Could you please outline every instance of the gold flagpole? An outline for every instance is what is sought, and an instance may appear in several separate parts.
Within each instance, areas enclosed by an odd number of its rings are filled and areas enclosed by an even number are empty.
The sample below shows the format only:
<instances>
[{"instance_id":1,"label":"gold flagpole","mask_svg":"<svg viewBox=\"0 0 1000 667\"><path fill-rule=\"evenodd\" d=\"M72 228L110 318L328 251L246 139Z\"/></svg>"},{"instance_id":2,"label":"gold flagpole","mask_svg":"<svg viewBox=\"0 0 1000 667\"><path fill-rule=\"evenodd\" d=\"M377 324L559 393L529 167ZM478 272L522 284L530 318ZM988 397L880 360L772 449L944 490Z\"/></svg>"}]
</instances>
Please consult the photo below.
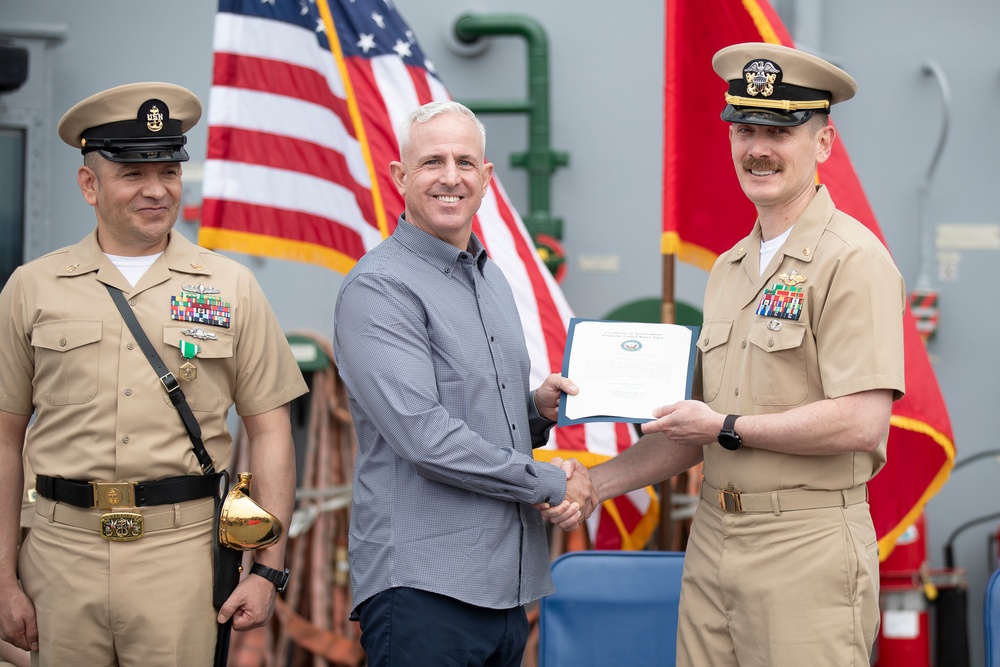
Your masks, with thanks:
<instances>
[{"instance_id":1,"label":"gold flagpole","mask_svg":"<svg viewBox=\"0 0 1000 667\"><path fill-rule=\"evenodd\" d=\"M673 523L671 518L672 496L672 480L668 478L659 483L660 506L659 527L656 546L657 550L664 551L672 550L673 536ZM674 294L674 268L675 254L663 254L662 273L661 322L666 323L675 323L676 313Z\"/></svg>"}]
</instances>

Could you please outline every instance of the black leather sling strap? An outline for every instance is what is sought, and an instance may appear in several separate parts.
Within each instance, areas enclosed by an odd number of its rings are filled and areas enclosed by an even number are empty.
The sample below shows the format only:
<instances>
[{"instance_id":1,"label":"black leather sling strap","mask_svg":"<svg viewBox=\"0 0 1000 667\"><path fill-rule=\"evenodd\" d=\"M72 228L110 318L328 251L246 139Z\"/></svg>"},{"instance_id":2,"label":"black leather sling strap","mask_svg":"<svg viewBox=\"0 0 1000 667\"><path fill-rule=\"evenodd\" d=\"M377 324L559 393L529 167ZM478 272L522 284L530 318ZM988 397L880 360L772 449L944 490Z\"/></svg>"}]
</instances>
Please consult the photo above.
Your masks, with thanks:
<instances>
[{"instance_id":1,"label":"black leather sling strap","mask_svg":"<svg viewBox=\"0 0 1000 667\"><path fill-rule=\"evenodd\" d=\"M193 449L205 475L215 474L214 464L201 439L201 429L189 406L177 380L164 364L149 340L126 300L122 291L110 285L105 285L123 318L165 389L182 420L192 442Z\"/></svg>"}]
</instances>

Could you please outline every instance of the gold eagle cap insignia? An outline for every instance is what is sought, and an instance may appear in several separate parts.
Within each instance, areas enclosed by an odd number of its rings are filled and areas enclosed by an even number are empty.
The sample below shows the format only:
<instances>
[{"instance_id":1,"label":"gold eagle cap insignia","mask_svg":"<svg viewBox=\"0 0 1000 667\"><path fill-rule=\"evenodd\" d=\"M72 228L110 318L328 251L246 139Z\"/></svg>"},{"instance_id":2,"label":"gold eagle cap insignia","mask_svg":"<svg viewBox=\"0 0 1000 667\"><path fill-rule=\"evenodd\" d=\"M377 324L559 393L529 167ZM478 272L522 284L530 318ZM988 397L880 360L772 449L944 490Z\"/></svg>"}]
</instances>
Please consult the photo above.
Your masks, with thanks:
<instances>
[{"instance_id":1,"label":"gold eagle cap insignia","mask_svg":"<svg viewBox=\"0 0 1000 667\"><path fill-rule=\"evenodd\" d=\"M769 98L774 92L774 86L781 72L775 63L765 60L758 60L747 64L743 71L746 84L746 91L752 97L759 95Z\"/></svg>"}]
</instances>

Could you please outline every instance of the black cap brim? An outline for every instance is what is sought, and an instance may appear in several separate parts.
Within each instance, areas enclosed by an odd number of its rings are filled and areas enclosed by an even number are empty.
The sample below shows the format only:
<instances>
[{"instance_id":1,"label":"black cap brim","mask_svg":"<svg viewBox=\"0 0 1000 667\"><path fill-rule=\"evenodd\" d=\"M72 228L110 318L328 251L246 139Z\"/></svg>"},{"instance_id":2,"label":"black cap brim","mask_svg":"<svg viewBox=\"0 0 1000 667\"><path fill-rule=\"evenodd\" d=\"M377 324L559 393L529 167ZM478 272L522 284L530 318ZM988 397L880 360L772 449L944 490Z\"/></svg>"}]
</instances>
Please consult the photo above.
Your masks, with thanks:
<instances>
[{"instance_id":1,"label":"black cap brim","mask_svg":"<svg viewBox=\"0 0 1000 667\"><path fill-rule=\"evenodd\" d=\"M121 163L158 162L183 162L189 160L189 156L184 147L188 137L181 135L150 138L99 138L92 136L86 138L86 143L82 150L84 154L91 152L98 152L109 161ZM88 131L91 135L100 133Z\"/></svg>"},{"instance_id":2,"label":"black cap brim","mask_svg":"<svg viewBox=\"0 0 1000 667\"><path fill-rule=\"evenodd\" d=\"M114 151L99 149L95 150L109 161L121 163L166 162L184 162L189 160L189 155L183 147L164 148L165 147L134 147L121 151Z\"/></svg>"},{"instance_id":3,"label":"black cap brim","mask_svg":"<svg viewBox=\"0 0 1000 667\"><path fill-rule=\"evenodd\" d=\"M727 104L720 117L725 121L735 123L781 127L799 126L807 122L817 110L803 110L787 112L756 108L738 107Z\"/></svg>"}]
</instances>

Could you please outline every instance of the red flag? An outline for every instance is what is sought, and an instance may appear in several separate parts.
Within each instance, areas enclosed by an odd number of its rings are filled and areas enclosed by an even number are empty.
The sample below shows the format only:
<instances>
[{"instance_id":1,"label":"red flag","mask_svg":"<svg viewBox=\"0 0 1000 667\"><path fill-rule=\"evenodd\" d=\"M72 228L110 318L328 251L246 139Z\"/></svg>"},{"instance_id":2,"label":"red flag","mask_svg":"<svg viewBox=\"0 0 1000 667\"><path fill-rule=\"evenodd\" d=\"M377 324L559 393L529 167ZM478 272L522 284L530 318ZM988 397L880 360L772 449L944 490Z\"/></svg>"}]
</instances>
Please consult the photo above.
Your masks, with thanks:
<instances>
[{"instance_id":1,"label":"red flag","mask_svg":"<svg viewBox=\"0 0 1000 667\"><path fill-rule=\"evenodd\" d=\"M209 133L203 188L203 218L198 242L209 247L315 263L345 274L363 254L392 232L404 205L389 176L388 163L398 157L396 129L407 114L422 103L451 98L416 39L392 3L375 0L220 0L214 39L215 63L208 113ZM540 260L523 223L494 176L473 228L512 285L531 357L531 386L539 385L549 373L561 369L570 308L557 284ZM590 523L595 544L602 548L642 548L658 521L658 505L650 490L642 490L608 502ZM546 460L556 455L572 456L590 464L612 457L636 439L627 425L591 424L556 429L546 450L536 450L536 458Z\"/></svg>"},{"instance_id":2,"label":"red flag","mask_svg":"<svg viewBox=\"0 0 1000 667\"><path fill-rule=\"evenodd\" d=\"M745 236L756 216L755 208L742 192L731 161L727 125L720 118L726 85L712 70L711 58L719 49L735 43L759 41L794 46L789 35L766 0L667 0L663 251L709 271L716 257ZM908 305L904 320L906 396L893 404L886 465L869 485L872 513L883 561L890 554L902 532L917 519L927 501L942 487L950 472L955 454L952 430L944 401ZM839 209L862 222L885 242L841 141L835 143L830 160L819 166L818 181L825 184Z\"/></svg>"}]
</instances>

